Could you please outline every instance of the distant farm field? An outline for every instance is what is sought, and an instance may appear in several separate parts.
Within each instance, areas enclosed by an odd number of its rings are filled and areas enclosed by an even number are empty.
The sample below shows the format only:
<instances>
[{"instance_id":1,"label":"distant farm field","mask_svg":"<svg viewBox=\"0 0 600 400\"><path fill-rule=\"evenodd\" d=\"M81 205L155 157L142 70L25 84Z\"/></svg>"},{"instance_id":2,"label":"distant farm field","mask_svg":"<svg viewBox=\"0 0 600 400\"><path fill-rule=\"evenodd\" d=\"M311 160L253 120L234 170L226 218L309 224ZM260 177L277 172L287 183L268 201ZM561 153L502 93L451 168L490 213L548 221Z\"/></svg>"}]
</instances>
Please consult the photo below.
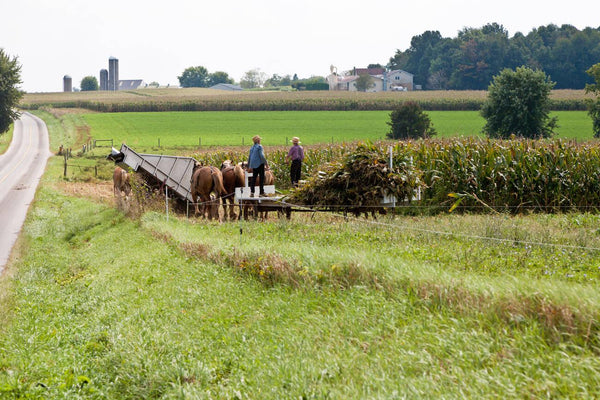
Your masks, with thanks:
<instances>
[{"instance_id":1,"label":"distant farm field","mask_svg":"<svg viewBox=\"0 0 600 400\"><path fill-rule=\"evenodd\" d=\"M335 91L225 91L195 88L183 89L146 89L131 91L109 92L103 91L68 93L41 93L25 94L20 106L25 109L36 109L48 107L61 108L82 108L94 111L105 112L208 111L370 111L388 111L407 101L415 101L425 109L431 111L478 111L488 95L486 91L428 91L367 93ZM590 94L586 95L583 90L556 90L551 93L550 106L552 110L586 110L585 99L592 98Z\"/></svg>"},{"instance_id":2,"label":"distant farm field","mask_svg":"<svg viewBox=\"0 0 600 400\"><path fill-rule=\"evenodd\" d=\"M247 145L251 143L251 137L259 133L265 145L285 145L295 136L299 136L304 144L338 143L362 140L374 141L384 139L388 131L389 111L255 111L253 112L178 112L96 113L84 114L84 119L90 128L90 135L96 139L113 139L117 145L123 142L135 147L145 148L159 145L163 147L216 146ZM439 137L464 136L482 136L481 131L485 121L477 111L428 111ZM584 140L593 138L592 123L586 112L580 111L558 111L551 114L558 116L559 125L557 137Z\"/></svg>"}]
</instances>

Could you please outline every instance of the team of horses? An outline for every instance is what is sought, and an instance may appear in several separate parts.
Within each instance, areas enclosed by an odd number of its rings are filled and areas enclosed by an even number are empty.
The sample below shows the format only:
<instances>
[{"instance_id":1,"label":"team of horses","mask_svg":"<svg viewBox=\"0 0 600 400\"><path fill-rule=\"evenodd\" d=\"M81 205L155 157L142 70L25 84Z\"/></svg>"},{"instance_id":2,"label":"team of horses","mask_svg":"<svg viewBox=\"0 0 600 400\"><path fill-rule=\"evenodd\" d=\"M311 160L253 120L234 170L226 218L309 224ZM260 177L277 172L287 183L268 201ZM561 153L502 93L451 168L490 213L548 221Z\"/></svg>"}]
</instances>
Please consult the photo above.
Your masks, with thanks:
<instances>
[{"instance_id":1,"label":"team of horses","mask_svg":"<svg viewBox=\"0 0 600 400\"><path fill-rule=\"evenodd\" d=\"M220 220L219 207L222 201L224 218L234 220L242 217L242 212L236 216L234 195L236 187L245 187L245 172L248 168L247 163L243 162L234 165L230 160L225 160L219 168L212 166L204 166L197 162L193 168L190 188L195 215L211 220L215 219ZM131 190L129 173L118 166L114 170L113 177L114 195L119 199L124 192L127 200ZM265 170L265 185L274 185L274 175L271 170ZM258 211L248 207L244 207L243 213L246 218L253 212ZM267 218L267 214L265 210L258 215L263 219ZM256 181L256 186L260 185L260 176Z\"/></svg>"},{"instance_id":2,"label":"team of horses","mask_svg":"<svg viewBox=\"0 0 600 400\"><path fill-rule=\"evenodd\" d=\"M239 187L245 187L245 172L248 168L247 163L241 162L237 164L233 164L230 160L226 160L221 164L220 169L213 166L203 166L197 162L193 170L191 181L191 192L192 198L195 208L195 215L199 214L204 218L220 220L219 207L220 202L222 201L224 219L232 219L241 218L242 214L236 215L235 210L235 189ZM274 176L271 170L265 170L265 185L274 185ZM250 211L246 206L243 214L247 217ZM262 213L261 217L266 219L266 213ZM259 177L256 182L257 187L260 183Z\"/></svg>"}]
</instances>

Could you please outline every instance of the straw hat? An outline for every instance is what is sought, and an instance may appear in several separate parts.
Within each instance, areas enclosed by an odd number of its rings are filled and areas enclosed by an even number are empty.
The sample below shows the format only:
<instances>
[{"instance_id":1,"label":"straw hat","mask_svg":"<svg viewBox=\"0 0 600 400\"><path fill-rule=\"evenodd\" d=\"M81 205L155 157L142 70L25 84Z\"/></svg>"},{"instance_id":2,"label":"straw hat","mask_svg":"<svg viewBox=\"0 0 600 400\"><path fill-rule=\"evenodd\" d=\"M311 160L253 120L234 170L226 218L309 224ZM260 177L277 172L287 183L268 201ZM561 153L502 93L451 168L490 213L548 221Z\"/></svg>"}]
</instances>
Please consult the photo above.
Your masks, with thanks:
<instances>
[{"instance_id":1,"label":"straw hat","mask_svg":"<svg viewBox=\"0 0 600 400\"><path fill-rule=\"evenodd\" d=\"M292 139L292 143L297 144L301 143L300 142L298 137L293 137Z\"/></svg>"},{"instance_id":2,"label":"straw hat","mask_svg":"<svg viewBox=\"0 0 600 400\"><path fill-rule=\"evenodd\" d=\"M254 143L258 143L261 139L262 138L258 135L255 135L252 140L253 140Z\"/></svg>"}]
</instances>

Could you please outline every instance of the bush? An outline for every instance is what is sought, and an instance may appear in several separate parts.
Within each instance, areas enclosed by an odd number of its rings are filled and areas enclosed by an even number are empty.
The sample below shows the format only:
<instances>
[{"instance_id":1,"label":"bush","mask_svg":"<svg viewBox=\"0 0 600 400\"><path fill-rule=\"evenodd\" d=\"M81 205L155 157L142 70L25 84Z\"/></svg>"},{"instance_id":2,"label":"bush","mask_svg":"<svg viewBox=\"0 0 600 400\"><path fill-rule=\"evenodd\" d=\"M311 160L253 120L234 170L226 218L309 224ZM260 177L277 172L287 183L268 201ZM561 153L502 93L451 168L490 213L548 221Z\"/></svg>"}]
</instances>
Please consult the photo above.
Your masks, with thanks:
<instances>
[{"instance_id":1,"label":"bush","mask_svg":"<svg viewBox=\"0 0 600 400\"><path fill-rule=\"evenodd\" d=\"M420 106L415 102L406 102L394 110L390 115L391 122L386 123L391 126L391 130L387 135L388 138L395 139L410 139L427 138L436 134L429 118L422 110Z\"/></svg>"}]
</instances>

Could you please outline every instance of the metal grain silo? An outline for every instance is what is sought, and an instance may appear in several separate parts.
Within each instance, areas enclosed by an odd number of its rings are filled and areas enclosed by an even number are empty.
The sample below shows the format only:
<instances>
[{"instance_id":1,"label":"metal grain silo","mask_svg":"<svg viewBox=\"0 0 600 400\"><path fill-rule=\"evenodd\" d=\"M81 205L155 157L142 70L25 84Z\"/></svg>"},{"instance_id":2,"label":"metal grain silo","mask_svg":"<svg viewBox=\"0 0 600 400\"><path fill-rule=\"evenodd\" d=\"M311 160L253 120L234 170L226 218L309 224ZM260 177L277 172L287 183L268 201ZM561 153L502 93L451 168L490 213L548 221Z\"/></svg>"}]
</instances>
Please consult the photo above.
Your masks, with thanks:
<instances>
[{"instance_id":1,"label":"metal grain silo","mask_svg":"<svg viewBox=\"0 0 600 400\"><path fill-rule=\"evenodd\" d=\"M106 91L107 89L108 91L108 78L109 74L107 69L101 69L100 72L100 90Z\"/></svg>"},{"instance_id":2,"label":"metal grain silo","mask_svg":"<svg viewBox=\"0 0 600 400\"><path fill-rule=\"evenodd\" d=\"M119 88L119 76L118 59L114 57L109 57L108 84L108 90L113 91L117 91Z\"/></svg>"},{"instance_id":3,"label":"metal grain silo","mask_svg":"<svg viewBox=\"0 0 600 400\"><path fill-rule=\"evenodd\" d=\"M63 91L66 92L72 92L72 79L69 75L65 75L63 78Z\"/></svg>"}]
</instances>

